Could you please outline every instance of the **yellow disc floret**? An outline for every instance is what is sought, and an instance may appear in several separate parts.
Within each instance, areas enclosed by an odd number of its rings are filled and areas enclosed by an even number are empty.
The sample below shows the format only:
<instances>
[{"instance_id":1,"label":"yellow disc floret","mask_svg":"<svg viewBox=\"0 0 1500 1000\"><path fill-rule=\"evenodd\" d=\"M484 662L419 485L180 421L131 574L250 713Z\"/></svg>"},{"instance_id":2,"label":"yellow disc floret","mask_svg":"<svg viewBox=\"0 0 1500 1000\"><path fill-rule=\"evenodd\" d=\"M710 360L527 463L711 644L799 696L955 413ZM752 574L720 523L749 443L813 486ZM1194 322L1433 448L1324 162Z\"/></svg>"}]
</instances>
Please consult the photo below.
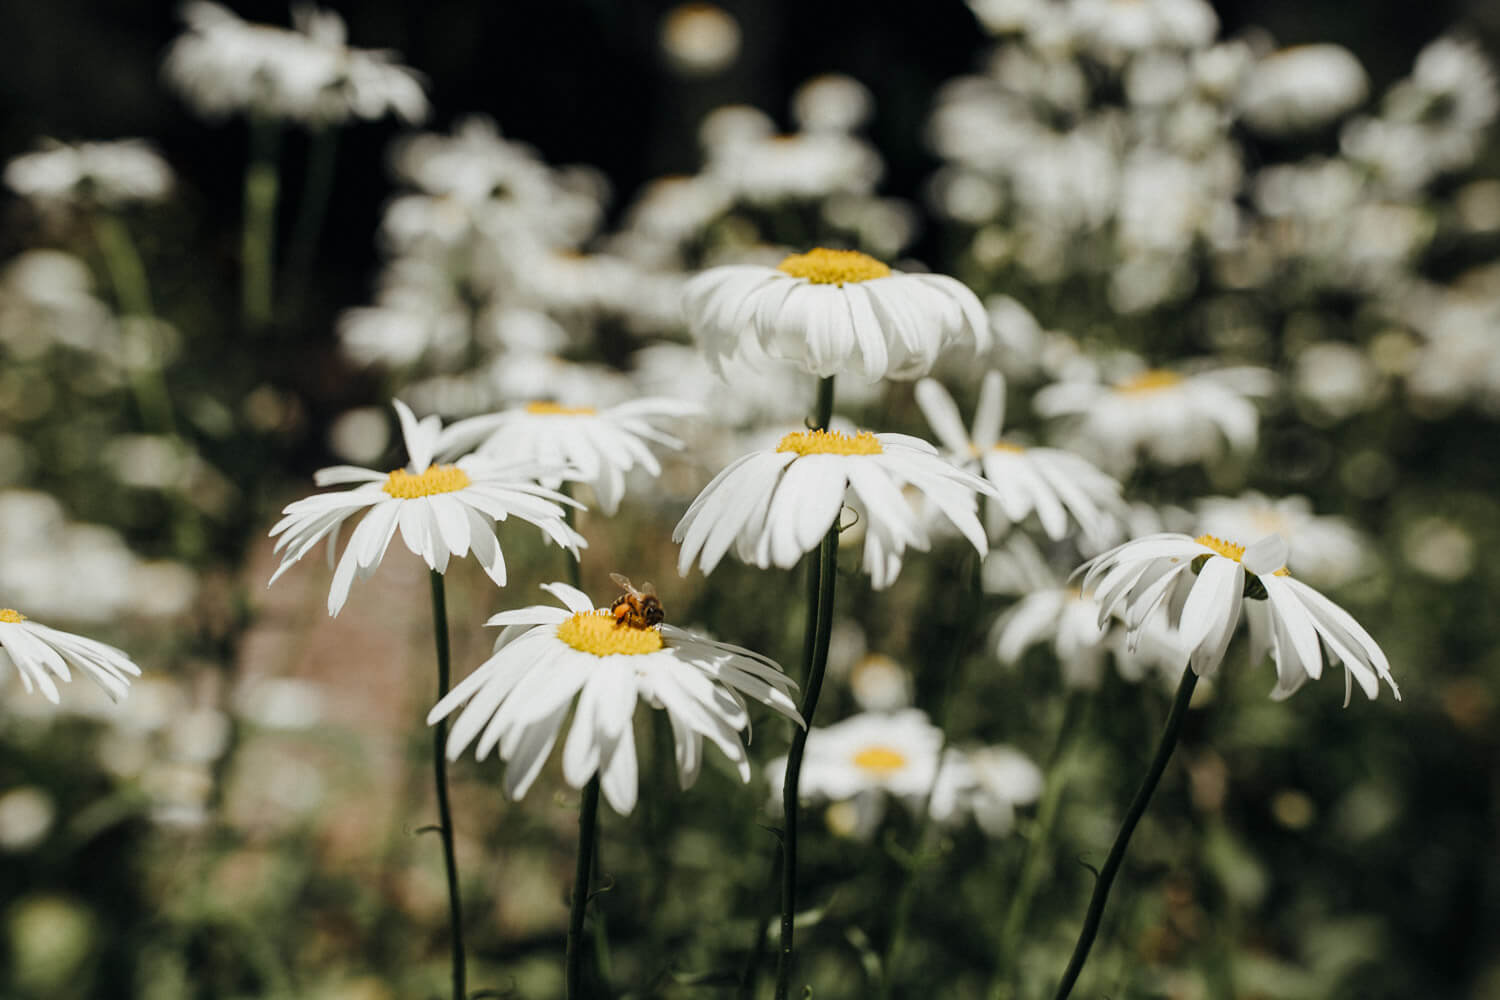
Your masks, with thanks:
<instances>
[{"instance_id":1,"label":"yellow disc floret","mask_svg":"<svg viewBox=\"0 0 1500 1000\"><path fill-rule=\"evenodd\" d=\"M1148 393L1171 388L1181 383L1183 379L1181 375L1165 369L1150 369L1136 375L1117 386L1117 391L1124 393Z\"/></svg>"},{"instance_id":2,"label":"yellow disc floret","mask_svg":"<svg viewBox=\"0 0 1500 1000\"><path fill-rule=\"evenodd\" d=\"M803 456L815 454L858 455L883 454L883 448L874 434L868 431L862 431L852 436L839 431L820 430L797 432L786 434L775 449L779 452L793 452Z\"/></svg>"},{"instance_id":3,"label":"yellow disc floret","mask_svg":"<svg viewBox=\"0 0 1500 1000\"><path fill-rule=\"evenodd\" d=\"M900 770L907 765L907 758L900 751L884 746L873 746L861 750L853 756L853 763L860 769L882 775L889 774Z\"/></svg>"},{"instance_id":4,"label":"yellow disc floret","mask_svg":"<svg viewBox=\"0 0 1500 1000\"><path fill-rule=\"evenodd\" d=\"M663 648L663 640L657 628L637 628L617 623L613 615L607 609L576 613L558 626L556 635L560 640L577 650L598 656L621 655L639 655L657 652Z\"/></svg>"},{"instance_id":5,"label":"yellow disc floret","mask_svg":"<svg viewBox=\"0 0 1500 1000\"><path fill-rule=\"evenodd\" d=\"M530 402L525 408L527 413L535 415L561 415L566 416L591 415L596 412L595 408L587 406L570 407L547 401Z\"/></svg>"},{"instance_id":6,"label":"yellow disc floret","mask_svg":"<svg viewBox=\"0 0 1500 1000\"><path fill-rule=\"evenodd\" d=\"M15 610L7 608L0 608L0 623L13 624L18 624L27 620L26 616Z\"/></svg>"},{"instance_id":7,"label":"yellow disc floret","mask_svg":"<svg viewBox=\"0 0 1500 1000\"><path fill-rule=\"evenodd\" d=\"M1245 551L1245 546L1231 542L1226 541L1215 536L1205 534L1197 537L1194 542L1211 549L1219 555L1237 562L1241 561Z\"/></svg>"},{"instance_id":8,"label":"yellow disc floret","mask_svg":"<svg viewBox=\"0 0 1500 1000\"><path fill-rule=\"evenodd\" d=\"M778 270L793 277L807 279L810 283L840 285L886 277L892 274L890 267L879 260L857 251L816 248L805 253L788 255L778 266Z\"/></svg>"},{"instance_id":9,"label":"yellow disc floret","mask_svg":"<svg viewBox=\"0 0 1500 1000\"><path fill-rule=\"evenodd\" d=\"M414 475L402 469L392 470L383 488L386 493L400 499L413 499L458 491L471 485L471 480L463 470L455 465L434 465L420 474Z\"/></svg>"}]
</instances>

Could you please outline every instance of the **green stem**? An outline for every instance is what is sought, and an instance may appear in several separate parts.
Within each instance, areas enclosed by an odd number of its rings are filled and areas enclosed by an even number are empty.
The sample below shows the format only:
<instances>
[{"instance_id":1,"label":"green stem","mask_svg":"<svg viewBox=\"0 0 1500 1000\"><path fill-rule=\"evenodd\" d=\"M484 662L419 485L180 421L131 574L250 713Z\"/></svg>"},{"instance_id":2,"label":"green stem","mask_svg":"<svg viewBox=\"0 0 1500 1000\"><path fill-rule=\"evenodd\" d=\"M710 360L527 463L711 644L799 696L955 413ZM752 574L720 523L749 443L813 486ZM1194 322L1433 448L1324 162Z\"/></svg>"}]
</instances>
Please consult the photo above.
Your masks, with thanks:
<instances>
[{"instance_id":1,"label":"green stem","mask_svg":"<svg viewBox=\"0 0 1500 1000\"><path fill-rule=\"evenodd\" d=\"M1087 958L1098 929L1111 886L1121 864L1135 827L1144 813L1175 748L1183 721L1197 681L1197 675L1190 667L1185 669L1152 761L1144 779L1131 803L1104 864L1100 870L1078 939L1055 996L1055 1000L1067 1000Z\"/></svg>"},{"instance_id":2,"label":"green stem","mask_svg":"<svg viewBox=\"0 0 1500 1000\"><path fill-rule=\"evenodd\" d=\"M566 950L566 995L569 1000L580 1000L586 995L582 987L583 931L589 896L591 869L596 833L600 785L600 779L597 772L583 788L579 821L579 839L570 908Z\"/></svg>"},{"instance_id":3,"label":"green stem","mask_svg":"<svg viewBox=\"0 0 1500 1000\"><path fill-rule=\"evenodd\" d=\"M327 126L315 130L309 137L307 165L285 273L290 287L289 299L295 307L301 303L308 289L335 174L339 133L337 127Z\"/></svg>"},{"instance_id":4,"label":"green stem","mask_svg":"<svg viewBox=\"0 0 1500 1000\"><path fill-rule=\"evenodd\" d=\"M770 893L768 891L763 907L757 917L752 942L740 980L737 996L738 1000L754 1000L757 990L760 968L764 959L766 939L771 917ZM770 887L777 885L783 856L778 852L773 858L769 878Z\"/></svg>"},{"instance_id":5,"label":"green stem","mask_svg":"<svg viewBox=\"0 0 1500 1000\"><path fill-rule=\"evenodd\" d=\"M279 179L278 164L281 126L273 119L252 112L249 123L250 137L250 157L245 176L242 241L242 315L247 329L259 331L271 323L273 314L274 250Z\"/></svg>"},{"instance_id":6,"label":"green stem","mask_svg":"<svg viewBox=\"0 0 1500 1000\"><path fill-rule=\"evenodd\" d=\"M460 895L448 792L445 748L447 733L447 721L441 720L434 725L434 767L439 820L439 830L443 846L449 902L453 1000L466 1000L466 976ZM438 674L439 700L448 693L450 680L450 655L443 574L433 570L430 575Z\"/></svg>"},{"instance_id":7,"label":"green stem","mask_svg":"<svg viewBox=\"0 0 1500 1000\"><path fill-rule=\"evenodd\" d=\"M101 210L93 214L93 229L122 317L136 320L140 327L125 326L126 336L147 338L149 358L136 358L132 349L127 349L129 380L144 430L154 433L170 434L174 432L174 422L170 397L162 374L161 355L151 321L154 313L146 270L127 228L118 216Z\"/></svg>"}]
</instances>

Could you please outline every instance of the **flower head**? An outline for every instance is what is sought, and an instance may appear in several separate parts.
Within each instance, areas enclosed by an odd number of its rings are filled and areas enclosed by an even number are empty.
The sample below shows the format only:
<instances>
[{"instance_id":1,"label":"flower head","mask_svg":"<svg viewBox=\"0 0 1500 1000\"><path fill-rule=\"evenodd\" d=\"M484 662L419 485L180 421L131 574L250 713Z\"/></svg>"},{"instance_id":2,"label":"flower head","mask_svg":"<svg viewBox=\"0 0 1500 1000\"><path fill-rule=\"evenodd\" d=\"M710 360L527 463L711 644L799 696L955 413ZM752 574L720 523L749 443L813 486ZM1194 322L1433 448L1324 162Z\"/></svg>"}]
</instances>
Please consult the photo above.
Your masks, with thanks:
<instances>
[{"instance_id":1,"label":"flower head","mask_svg":"<svg viewBox=\"0 0 1500 1000\"><path fill-rule=\"evenodd\" d=\"M408 549L436 572L445 572L451 556L473 552L490 578L503 587L506 580L505 562L492 525L513 515L539 527L549 539L576 555L587 543L565 523L561 504L576 505L570 499L537 484L535 476L558 474L556 466L502 465L471 455L449 465L432 462L445 444L440 419L432 415L419 422L404 402L394 401L410 460L406 467L385 472L346 465L321 469L315 476L319 486L356 483L355 489L311 496L288 505L270 534L279 537L274 549L283 556L271 583L327 536L332 565L340 526L351 516L367 509L369 513L352 533L335 570L328 601L329 615L338 615L356 575L363 579L373 574L398 528Z\"/></svg>"},{"instance_id":2,"label":"flower head","mask_svg":"<svg viewBox=\"0 0 1500 1000\"><path fill-rule=\"evenodd\" d=\"M629 814L637 801L637 761L631 721L638 701L666 711L673 731L681 787L690 787L700 771L704 736L734 763L743 781L750 780L749 762L738 733L749 725L746 697L801 723L790 693L796 688L773 661L743 648L707 638L669 624L644 627L618 622L607 608L597 608L588 595L563 583L544 585L565 607L541 605L496 614L487 624L508 626L495 653L440 701L428 715L429 725L458 711L447 741L447 755L454 760L473 742L480 760L496 747L506 764L505 789L512 798L521 798L535 780L576 697L577 706L563 753L563 777L578 789L598 773L605 798L618 813Z\"/></svg>"},{"instance_id":3,"label":"flower head","mask_svg":"<svg viewBox=\"0 0 1500 1000\"><path fill-rule=\"evenodd\" d=\"M674 530L673 539L683 545L677 567L684 576L695 561L709 573L733 544L741 559L761 567L791 568L807 552L813 550L834 524L851 489L865 510L866 524L863 565L876 589L883 589L896 579L907 546L926 551L931 546L920 516L901 491L908 484L922 494L983 554L988 543L976 513L976 492L996 493L989 483L944 461L928 443L906 435L817 431L788 433L774 450L758 450L731 463L705 487Z\"/></svg>"},{"instance_id":4,"label":"flower head","mask_svg":"<svg viewBox=\"0 0 1500 1000\"><path fill-rule=\"evenodd\" d=\"M1383 652L1362 626L1340 607L1286 572L1287 544L1279 535L1266 536L1249 547L1214 537L1162 533L1127 542L1088 561L1077 572L1083 573L1083 590L1097 594L1101 624L1118 609L1134 632L1157 607L1165 605L1189 655L1189 664L1200 676L1217 671L1243 610L1250 623L1252 663L1270 651L1278 673L1273 698L1286 698L1310 678L1320 677L1325 654L1346 668L1346 704L1353 681L1373 700L1383 679L1398 699L1400 695Z\"/></svg>"},{"instance_id":5,"label":"flower head","mask_svg":"<svg viewBox=\"0 0 1500 1000\"><path fill-rule=\"evenodd\" d=\"M901 273L858 251L819 248L788 256L776 268L746 265L711 268L690 281L684 291L684 311L710 362L720 372L727 360L754 361L759 353L794 362L820 378L849 372L865 378L915 378L927 373L945 350L961 345L980 351L988 348L990 336L987 316L975 295L955 279L941 275Z\"/></svg>"},{"instance_id":6,"label":"flower head","mask_svg":"<svg viewBox=\"0 0 1500 1000\"><path fill-rule=\"evenodd\" d=\"M38 150L14 158L5 167L4 182L19 195L45 205L64 203L95 203L107 207L117 207L128 202L157 202L168 196L175 180L170 166L150 144L140 139L68 144L47 138Z\"/></svg>"},{"instance_id":7,"label":"flower head","mask_svg":"<svg viewBox=\"0 0 1500 1000\"><path fill-rule=\"evenodd\" d=\"M127 693L130 676L140 676L140 670L123 651L95 640L51 628L29 620L20 612L7 608L0 608L0 664L8 661L15 666L27 691L39 688L45 697L55 704L59 702L59 692L54 677L66 682L71 680L70 667L85 671L93 677L116 702Z\"/></svg>"}]
</instances>

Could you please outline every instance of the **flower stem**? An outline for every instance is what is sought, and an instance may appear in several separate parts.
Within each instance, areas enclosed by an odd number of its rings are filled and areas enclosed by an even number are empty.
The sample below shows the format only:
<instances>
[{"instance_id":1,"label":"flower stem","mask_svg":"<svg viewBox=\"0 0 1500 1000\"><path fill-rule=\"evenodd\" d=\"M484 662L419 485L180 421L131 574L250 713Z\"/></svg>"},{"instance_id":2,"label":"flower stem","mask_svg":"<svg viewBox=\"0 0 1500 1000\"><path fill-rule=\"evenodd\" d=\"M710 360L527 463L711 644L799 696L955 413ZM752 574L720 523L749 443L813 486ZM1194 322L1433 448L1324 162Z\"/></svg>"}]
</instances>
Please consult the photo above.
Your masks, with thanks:
<instances>
[{"instance_id":1,"label":"flower stem","mask_svg":"<svg viewBox=\"0 0 1500 1000\"><path fill-rule=\"evenodd\" d=\"M579 821L579 840L573 886L571 897L566 949L566 995L569 1000L579 1000L586 995L582 986L583 942L583 931L590 890L591 866L594 850L600 789L600 779L597 772L583 788Z\"/></svg>"},{"instance_id":2,"label":"flower stem","mask_svg":"<svg viewBox=\"0 0 1500 1000\"><path fill-rule=\"evenodd\" d=\"M301 306L308 288L334 178L339 136L338 128L330 125L315 130L309 137L307 164L285 272L290 286L287 298L295 309Z\"/></svg>"},{"instance_id":3,"label":"flower stem","mask_svg":"<svg viewBox=\"0 0 1500 1000\"><path fill-rule=\"evenodd\" d=\"M145 267L125 224L117 215L101 210L93 216L94 236L109 276L118 308L123 318L135 320L138 325L124 324L124 332L128 338L139 338L146 349L138 352L127 344L127 362L130 386L145 431L170 435L175 429L170 397L162 373L162 360L156 330L151 322L154 312Z\"/></svg>"},{"instance_id":4,"label":"flower stem","mask_svg":"<svg viewBox=\"0 0 1500 1000\"><path fill-rule=\"evenodd\" d=\"M1185 669L1153 758L1146 774L1131 803L1104 864L1100 870L1078 939L1055 996L1055 1000L1067 1000L1087 958L1098 928L1112 883L1123 860L1130 839L1137 824L1144 813L1175 748L1191 697L1197 682L1197 675L1190 667Z\"/></svg>"},{"instance_id":5,"label":"flower stem","mask_svg":"<svg viewBox=\"0 0 1500 1000\"><path fill-rule=\"evenodd\" d=\"M466 974L462 927L461 905L448 792L445 747L447 732L447 720L440 720L434 726L434 765L437 801L439 813L439 830L443 846L448 891L452 966L453 1000L466 1000ZM430 574L440 699L448 693L450 680L450 656L443 574L433 570Z\"/></svg>"},{"instance_id":6,"label":"flower stem","mask_svg":"<svg viewBox=\"0 0 1500 1000\"><path fill-rule=\"evenodd\" d=\"M247 329L258 331L270 324L273 313L273 262L279 182L278 163L281 127L275 120L263 115L252 113L249 123L250 137L250 159L246 170L243 200L242 261L242 316Z\"/></svg>"}]
</instances>

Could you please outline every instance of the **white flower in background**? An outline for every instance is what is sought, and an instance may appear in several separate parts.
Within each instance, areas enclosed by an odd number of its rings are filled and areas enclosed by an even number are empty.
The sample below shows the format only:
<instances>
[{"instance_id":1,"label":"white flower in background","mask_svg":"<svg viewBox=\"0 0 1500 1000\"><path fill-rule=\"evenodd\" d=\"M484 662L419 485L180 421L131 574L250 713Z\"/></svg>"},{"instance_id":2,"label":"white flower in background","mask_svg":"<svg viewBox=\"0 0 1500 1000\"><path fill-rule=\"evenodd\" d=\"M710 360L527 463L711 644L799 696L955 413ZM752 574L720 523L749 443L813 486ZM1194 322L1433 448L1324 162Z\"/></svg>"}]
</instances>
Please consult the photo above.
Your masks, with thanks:
<instances>
[{"instance_id":1,"label":"white flower in background","mask_svg":"<svg viewBox=\"0 0 1500 1000\"><path fill-rule=\"evenodd\" d=\"M1238 94L1238 108L1241 118L1255 131L1265 135L1280 137L1315 131L1327 127L1363 102L1369 94L1369 79L1357 57L1347 49L1332 43L1294 46L1274 52L1259 60L1250 70Z\"/></svg>"},{"instance_id":2,"label":"white flower in background","mask_svg":"<svg viewBox=\"0 0 1500 1000\"><path fill-rule=\"evenodd\" d=\"M534 476L557 473L557 469L526 464L504 466L470 455L452 464L433 464L444 443L440 419L432 415L419 422L404 402L393 400L410 460L407 466L387 473L348 465L320 469L315 478L318 485L357 484L352 490L315 495L289 504L270 533L283 560L271 578L271 584L325 537L332 566L340 528L350 516L369 510L352 533L335 570L328 599L329 615L338 615L356 575L363 580L374 574L398 528L407 548L435 572L445 573L451 555L463 556L472 551L487 574L500 587L506 583L506 564L493 525L513 515L536 526L552 541L576 555L587 543L565 523L562 505L572 500L536 484Z\"/></svg>"},{"instance_id":3,"label":"white flower in background","mask_svg":"<svg viewBox=\"0 0 1500 1000\"><path fill-rule=\"evenodd\" d=\"M837 193L871 194L884 169L877 151L863 139L841 132L821 131L762 137L743 137L712 147L704 171L737 196L755 205L773 206L784 202L818 200Z\"/></svg>"},{"instance_id":4,"label":"white flower in background","mask_svg":"<svg viewBox=\"0 0 1500 1000\"><path fill-rule=\"evenodd\" d=\"M140 676L140 670L123 651L100 642L29 621L26 616L12 609L0 607L0 666L7 662L15 668L28 692L37 689L55 705L60 699L56 680L70 681L72 676L70 668L86 672L116 701L128 692L129 676Z\"/></svg>"},{"instance_id":5,"label":"white flower in background","mask_svg":"<svg viewBox=\"0 0 1500 1000\"><path fill-rule=\"evenodd\" d=\"M1190 372L1167 369L1148 369L1106 384L1081 379L1056 383L1040 390L1033 401L1036 412L1047 418L1071 417L1070 434L1077 438L1072 446L1087 449L1111 471L1129 472L1140 452L1165 465L1180 466L1219 458L1226 443L1233 452L1252 452L1258 440L1259 415L1251 398L1268 395L1274 383L1269 370L1246 367Z\"/></svg>"},{"instance_id":6,"label":"white flower in background","mask_svg":"<svg viewBox=\"0 0 1500 1000\"><path fill-rule=\"evenodd\" d=\"M705 116L699 127L698 140L709 158L719 155L722 150L732 145L750 143L773 136L776 132L776 124L772 118L755 107L735 104L720 106Z\"/></svg>"},{"instance_id":7,"label":"white flower in background","mask_svg":"<svg viewBox=\"0 0 1500 1000\"><path fill-rule=\"evenodd\" d=\"M1093 54L1112 64L1119 64L1130 55L1159 47L1194 49L1205 47L1212 42L1220 25L1212 6L1202 0L1075 0L1068 7L1077 34Z\"/></svg>"},{"instance_id":8,"label":"white flower in background","mask_svg":"<svg viewBox=\"0 0 1500 1000\"><path fill-rule=\"evenodd\" d=\"M721 72L731 66L740 52L741 34L739 24L733 16L717 5L700 2L681 3L668 11L661 21L659 41L668 65L682 76L697 77L708 76Z\"/></svg>"},{"instance_id":9,"label":"white flower in background","mask_svg":"<svg viewBox=\"0 0 1500 1000\"><path fill-rule=\"evenodd\" d=\"M1003 836L1014 828L1016 808L1039 800L1044 787L1043 772L1024 753L1010 746L996 745L959 750L954 747L945 752L942 766L932 793L930 811L933 818L942 824L955 824L971 814L985 834L993 837Z\"/></svg>"},{"instance_id":10,"label":"white flower in background","mask_svg":"<svg viewBox=\"0 0 1500 1000\"><path fill-rule=\"evenodd\" d=\"M990 371L984 376L971 434L965 431L954 399L938 381L925 378L916 385L916 401L952 460L961 467L980 470L995 489L995 501L989 505L988 518L991 533L1000 533L1034 513L1047 536L1055 541L1066 536L1070 516L1088 539L1099 540L1109 533L1114 516L1123 510L1119 483L1080 457L1058 449L1022 446L1000 437L1005 407L1005 380L998 371Z\"/></svg>"},{"instance_id":11,"label":"white flower in background","mask_svg":"<svg viewBox=\"0 0 1500 1000\"><path fill-rule=\"evenodd\" d=\"M992 35L1005 35L1025 32L1048 4L1046 0L965 0L983 28Z\"/></svg>"},{"instance_id":12,"label":"white flower in background","mask_svg":"<svg viewBox=\"0 0 1500 1000\"><path fill-rule=\"evenodd\" d=\"M848 669L848 683L856 704L865 712L890 712L909 707L913 697L913 682L909 671L891 657L876 653L867 653L854 662Z\"/></svg>"},{"instance_id":13,"label":"white flower in background","mask_svg":"<svg viewBox=\"0 0 1500 1000\"><path fill-rule=\"evenodd\" d=\"M793 119L800 128L809 132L850 132L866 124L873 110L873 95L862 83L846 75L829 73L815 77L801 84L792 95L791 106Z\"/></svg>"},{"instance_id":14,"label":"white flower in background","mask_svg":"<svg viewBox=\"0 0 1500 1000\"><path fill-rule=\"evenodd\" d=\"M700 413L699 406L682 400L649 396L602 409L537 401L520 407L455 423L445 431L446 453L453 454L473 450L482 458L533 463L539 467L570 468L575 474L565 477L591 486L603 513L614 515L625 491L625 477L638 465L653 477L661 475L661 466L649 447L653 444L680 450L682 441L653 427L653 421L676 420ZM562 476L544 476L541 483L555 489L562 481Z\"/></svg>"},{"instance_id":15,"label":"white flower in background","mask_svg":"<svg viewBox=\"0 0 1500 1000\"><path fill-rule=\"evenodd\" d=\"M122 359L121 335L111 308L96 295L93 276L85 262L72 254L50 249L26 250L7 261L0 275L0 341L12 360L35 360L56 345L86 352L114 369Z\"/></svg>"},{"instance_id":16,"label":"white flower in background","mask_svg":"<svg viewBox=\"0 0 1500 1000\"><path fill-rule=\"evenodd\" d=\"M677 570L684 576L696 560L705 574L711 572L733 544L741 559L760 567L792 568L805 553L815 550L839 517L850 490L862 506L865 533L863 567L875 589L885 589L896 579L906 547L925 551L931 546L921 516L902 492L909 485L946 516L982 556L987 548L985 532L976 514L976 492L995 495L991 484L944 461L928 443L906 435L816 430L788 433L774 449L754 451L725 467L702 491L673 531L673 540L682 544Z\"/></svg>"},{"instance_id":17,"label":"white flower in background","mask_svg":"<svg viewBox=\"0 0 1500 1000\"><path fill-rule=\"evenodd\" d=\"M1262 538L1268 535L1280 535L1289 545L1288 568L1319 586L1336 587L1351 580L1369 565L1368 541L1359 530L1342 517L1314 515L1309 499L1299 496L1274 499L1254 491L1248 491L1237 498L1211 497L1198 500L1195 505L1197 527L1201 532L1220 538Z\"/></svg>"},{"instance_id":18,"label":"white flower in background","mask_svg":"<svg viewBox=\"0 0 1500 1000\"><path fill-rule=\"evenodd\" d=\"M294 30L243 21L227 8L207 0L195 0L181 8L187 30L172 43L162 69L168 81L197 112L211 118L247 111L319 126L341 123L351 118L375 120L390 112L408 124L423 121L430 111L419 74L395 63L395 53L348 47L344 21L337 13L302 4L293 7Z\"/></svg>"},{"instance_id":19,"label":"white flower in background","mask_svg":"<svg viewBox=\"0 0 1500 1000\"><path fill-rule=\"evenodd\" d=\"M540 605L495 614L486 624L508 626L498 650L442 699L428 715L429 725L461 709L449 733L445 752L454 760L473 742L480 760L498 745L500 758L506 762L505 791L514 800L527 793L553 748L563 722L578 698L562 759L563 776L571 787L581 788L598 773L604 797L617 813L629 814L636 804L638 770L632 722L638 701L666 711L672 728L681 787L691 787L701 768L704 737L718 747L748 782L751 769L738 733L749 726L747 697L801 724L791 693L797 688L771 660L746 649L706 638L667 623L642 627L618 621L608 608L597 608L587 594L562 583L543 586L566 607Z\"/></svg>"},{"instance_id":20,"label":"white flower in background","mask_svg":"<svg viewBox=\"0 0 1500 1000\"><path fill-rule=\"evenodd\" d=\"M913 708L891 713L858 713L830 726L813 728L808 732L798 794L805 801L846 801L865 794L890 795L919 806L933 785L944 740L942 730L931 724L925 713ZM782 787L787 760L782 757L767 763L767 775L773 789Z\"/></svg>"},{"instance_id":21,"label":"white flower in background","mask_svg":"<svg viewBox=\"0 0 1500 1000\"><path fill-rule=\"evenodd\" d=\"M1277 535L1266 536L1249 547L1207 535L1194 537L1167 533L1139 538L1103 553L1079 567L1084 592L1094 593L1101 606L1100 621L1119 611L1134 632L1157 607L1165 606L1189 656L1189 665L1199 675L1212 675L1220 666L1242 611L1250 624L1251 664L1259 663L1269 650L1276 666L1277 682L1271 696L1279 701L1297 690L1307 679L1320 677L1325 657L1345 666L1346 705L1354 682L1373 700L1383 679L1399 701L1400 695L1383 651L1351 615L1286 571L1287 543Z\"/></svg>"},{"instance_id":22,"label":"white flower in background","mask_svg":"<svg viewBox=\"0 0 1500 1000\"><path fill-rule=\"evenodd\" d=\"M690 280L683 294L684 315L715 370L723 370L726 361L754 360L757 349L772 357L794 362L819 377L852 373L870 381L882 377L915 378L927 373L943 352L961 346L981 352L989 348L990 336L986 314L974 294L953 278L940 275L901 273L858 251L820 249L788 256L776 268L746 265L711 268Z\"/></svg>"},{"instance_id":23,"label":"white flower in background","mask_svg":"<svg viewBox=\"0 0 1500 1000\"><path fill-rule=\"evenodd\" d=\"M173 188L174 176L170 166L148 141L136 139L69 144L44 138L39 149L12 159L5 167L4 182L20 196L41 204L96 204L111 208L134 202L158 202L164 200Z\"/></svg>"},{"instance_id":24,"label":"white flower in background","mask_svg":"<svg viewBox=\"0 0 1500 1000\"><path fill-rule=\"evenodd\" d=\"M625 233L640 238L629 245L671 249L673 254L680 253L682 245L699 237L715 219L727 212L733 202L733 195L716 179L702 175L659 178L648 183L636 197L625 213ZM661 264L663 260L637 260L641 264Z\"/></svg>"}]
</instances>

